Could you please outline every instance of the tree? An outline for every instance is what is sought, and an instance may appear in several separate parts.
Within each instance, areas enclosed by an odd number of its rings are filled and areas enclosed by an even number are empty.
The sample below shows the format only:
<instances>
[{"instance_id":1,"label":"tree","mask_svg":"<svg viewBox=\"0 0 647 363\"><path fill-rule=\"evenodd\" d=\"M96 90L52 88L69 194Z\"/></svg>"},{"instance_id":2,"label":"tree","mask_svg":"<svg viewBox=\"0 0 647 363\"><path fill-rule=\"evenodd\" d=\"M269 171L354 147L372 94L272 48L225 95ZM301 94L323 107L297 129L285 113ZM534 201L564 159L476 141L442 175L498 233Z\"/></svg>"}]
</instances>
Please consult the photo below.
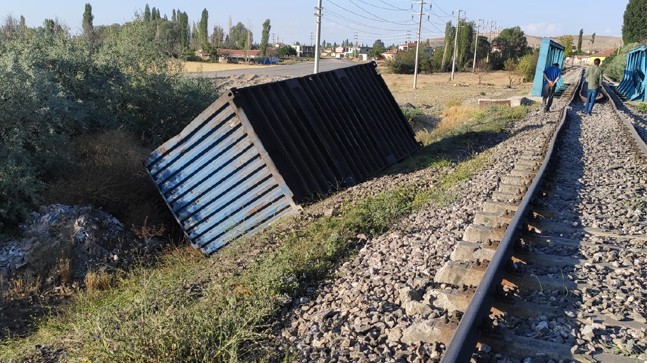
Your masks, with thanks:
<instances>
[{"instance_id":1,"label":"tree","mask_svg":"<svg viewBox=\"0 0 647 363\"><path fill-rule=\"evenodd\" d=\"M527 43L526 36L519 26L503 29L497 38L493 39L492 44L493 48L496 48L500 51L496 53L496 56L491 56L494 63L492 68L499 69L504 67L505 61L511 59L516 63L520 57L528 53L529 49Z\"/></svg>"},{"instance_id":2,"label":"tree","mask_svg":"<svg viewBox=\"0 0 647 363\"><path fill-rule=\"evenodd\" d=\"M91 44L94 42L94 32L93 21L94 17L92 13L92 7L90 3L85 3L85 9L83 15L83 21L82 25L83 29L83 35L88 43Z\"/></svg>"},{"instance_id":3,"label":"tree","mask_svg":"<svg viewBox=\"0 0 647 363\"><path fill-rule=\"evenodd\" d=\"M211 43L214 48L221 48L224 44L225 37L225 33L223 28L219 26L215 26L213 29L211 37Z\"/></svg>"},{"instance_id":4,"label":"tree","mask_svg":"<svg viewBox=\"0 0 647 363\"><path fill-rule=\"evenodd\" d=\"M370 52L370 56L375 58L380 57L380 55L386 51L385 45L383 41L381 39L377 39L373 44L372 50Z\"/></svg>"},{"instance_id":5,"label":"tree","mask_svg":"<svg viewBox=\"0 0 647 363\"><path fill-rule=\"evenodd\" d=\"M20 32L23 34L25 34L27 30L26 22L25 17L21 15L20 18Z\"/></svg>"},{"instance_id":6,"label":"tree","mask_svg":"<svg viewBox=\"0 0 647 363\"><path fill-rule=\"evenodd\" d=\"M445 29L444 44L443 55L441 63L441 70L446 70L447 61L448 55L449 57L450 52L453 52L453 45L452 38L453 40L454 29L451 24L451 22L447 22Z\"/></svg>"},{"instance_id":7,"label":"tree","mask_svg":"<svg viewBox=\"0 0 647 363\"><path fill-rule=\"evenodd\" d=\"M593 45L595 41L596 33L593 33L591 37L591 41L590 39L591 45Z\"/></svg>"},{"instance_id":8,"label":"tree","mask_svg":"<svg viewBox=\"0 0 647 363\"><path fill-rule=\"evenodd\" d=\"M266 19L263 23L263 27L261 40L260 47L260 53L261 57L265 57L266 56L269 39L269 36L271 28L270 19Z\"/></svg>"},{"instance_id":9,"label":"tree","mask_svg":"<svg viewBox=\"0 0 647 363\"><path fill-rule=\"evenodd\" d=\"M514 79L514 75L516 74L517 70L517 64L513 58L506 58L504 62L504 70L508 72L509 83L508 87L511 87L512 83Z\"/></svg>"},{"instance_id":10,"label":"tree","mask_svg":"<svg viewBox=\"0 0 647 363\"><path fill-rule=\"evenodd\" d=\"M148 4L145 5L144 16L144 21L146 22L150 22L151 20L151 12L150 8Z\"/></svg>"},{"instance_id":11,"label":"tree","mask_svg":"<svg viewBox=\"0 0 647 363\"><path fill-rule=\"evenodd\" d=\"M201 15L201 19L199 23L198 30L199 43L202 48L203 49L207 49L209 47L208 36L208 12L206 8L204 8Z\"/></svg>"},{"instance_id":12,"label":"tree","mask_svg":"<svg viewBox=\"0 0 647 363\"><path fill-rule=\"evenodd\" d=\"M457 55L456 60L457 68L460 69L466 64L466 62L472 59L473 51L472 53L473 45L472 47L474 36L473 23L469 23L462 19L459 23L458 34L457 51Z\"/></svg>"},{"instance_id":13,"label":"tree","mask_svg":"<svg viewBox=\"0 0 647 363\"><path fill-rule=\"evenodd\" d=\"M522 81L527 81L525 82L531 81L534 79L538 58L539 53L537 52L531 54L526 54L525 56L521 57L517 65L516 73L522 77Z\"/></svg>"},{"instance_id":14,"label":"tree","mask_svg":"<svg viewBox=\"0 0 647 363\"><path fill-rule=\"evenodd\" d=\"M623 18L622 34L624 43L627 44L635 42L641 42L647 39L647 20L647 0L629 0L624 13Z\"/></svg>"},{"instance_id":15,"label":"tree","mask_svg":"<svg viewBox=\"0 0 647 363\"><path fill-rule=\"evenodd\" d=\"M490 72L491 68L491 64L484 59L482 58L477 61L475 69L475 74L477 75L478 79L479 86L482 82L483 77Z\"/></svg>"},{"instance_id":16,"label":"tree","mask_svg":"<svg viewBox=\"0 0 647 363\"><path fill-rule=\"evenodd\" d=\"M558 38L559 45L560 44L565 47L564 48L564 57L566 58L570 57L573 53L573 37L570 35L564 35Z\"/></svg>"},{"instance_id":17,"label":"tree","mask_svg":"<svg viewBox=\"0 0 647 363\"><path fill-rule=\"evenodd\" d=\"M230 29L228 36L228 42L227 47L235 49L246 49L246 45L248 41L249 36L249 44L253 44L253 39L251 35L247 28L240 22L239 22Z\"/></svg>"},{"instance_id":18,"label":"tree","mask_svg":"<svg viewBox=\"0 0 647 363\"><path fill-rule=\"evenodd\" d=\"M160 10L154 7L153 7L151 11L152 12L151 17L153 21L161 19Z\"/></svg>"},{"instance_id":19,"label":"tree","mask_svg":"<svg viewBox=\"0 0 647 363\"><path fill-rule=\"evenodd\" d=\"M58 20L59 19L45 19L43 23L43 27L46 34L65 34L66 30L61 25Z\"/></svg>"},{"instance_id":20,"label":"tree","mask_svg":"<svg viewBox=\"0 0 647 363\"><path fill-rule=\"evenodd\" d=\"M289 45L283 45L279 50L279 56L282 58L286 58L292 56L296 56L297 54L296 50L292 47Z\"/></svg>"},{"instance_id":21,"label":"tree","mask_svg":"<svg viewBox=\"0 0 647 363\"><path fill-rule=\"evenodd\" d=\"M188 16L186 12L182 12L178 10L177 15L178 19L179 39L180 47L181 51L185 51L188 49L190 32L189 25Z\"/></svg>"},{"instance_id":22,"label":"tree","mask_svg":"<svg viewBox=\"0 0 647 363\"><path fill-rule=\"evenodd\" d=\"M477 55L477 59L481 59L486 58L490 50L491 46L491 45L487 37L482 35L478 35Z\"/></svg>"},{"instance_id":23,"label":"tree","mask_svg":"<svg viewBox=\"0 0 647 363\"><path fill-rule=\"evenodd\" d=\"M583 33L583 29L580 29L579 36L578 35L577 50L577 54L581 54L582 52L582 45Z\"/></svg>"}]
</instances>

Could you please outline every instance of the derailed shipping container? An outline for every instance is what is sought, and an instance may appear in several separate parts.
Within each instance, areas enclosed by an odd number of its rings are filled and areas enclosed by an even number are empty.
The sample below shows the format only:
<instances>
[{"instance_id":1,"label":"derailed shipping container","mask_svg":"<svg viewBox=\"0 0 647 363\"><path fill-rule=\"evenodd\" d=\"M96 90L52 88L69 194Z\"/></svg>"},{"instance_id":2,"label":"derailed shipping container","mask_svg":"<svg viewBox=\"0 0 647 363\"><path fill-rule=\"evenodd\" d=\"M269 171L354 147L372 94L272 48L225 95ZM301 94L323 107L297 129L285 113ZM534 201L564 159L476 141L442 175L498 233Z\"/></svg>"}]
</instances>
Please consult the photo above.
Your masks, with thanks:
<instances>
[{"instance_id":1,"label":"derailed shipping container","mask_svg":"<svg viewBox=\"0 0 647 363\"><path fill-rule=\"evenodd\" d=\"M373 176L385 168L403 159L421 147L414 139L414 133L377 70L374 62L350 67L288 80L229 90L203 112L180 133L156 149L148 158L147 169L162 196L194 246L209 254L231 241L245 235L251 235L279 218L299 211L298 204L311 202L341 187L352 186Z\"/></svg>"},{"instance_id":2,"label":"derailed shipping container","mask_svg":"<svg viewBox=\"0 0 647 363\"><path fill-rule=\"evenodd\" d=\"M647 46L643 45L633 49L627 54L625 70L624 71L623 78L616 88L616 91L621 94L624 99L635 101L647 101Z\"/></svg>"}]
</instances>

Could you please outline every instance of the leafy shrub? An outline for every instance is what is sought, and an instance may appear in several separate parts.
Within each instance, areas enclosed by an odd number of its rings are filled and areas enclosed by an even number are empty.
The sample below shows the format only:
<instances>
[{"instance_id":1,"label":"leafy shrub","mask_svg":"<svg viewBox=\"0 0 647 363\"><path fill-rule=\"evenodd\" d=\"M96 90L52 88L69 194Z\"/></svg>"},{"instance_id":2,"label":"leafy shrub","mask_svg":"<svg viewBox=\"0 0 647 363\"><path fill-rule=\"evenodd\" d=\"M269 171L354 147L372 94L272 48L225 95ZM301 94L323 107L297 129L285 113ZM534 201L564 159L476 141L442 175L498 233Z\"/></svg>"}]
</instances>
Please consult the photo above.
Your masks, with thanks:
<instances>
[{"instance_id":1,"label":"leafy shrub","mask_svg":"<svg viewBox=\"0 0 647 363\"><path fill-rule=\"evenodd\" d=\"M529 82L533 81L536 69L538 58L538 54L536 51L535 53L526 55L520 58L516 68L516 73L522 76L524 81Z\"/></svg>"},{"instance_id":2,"label":"leafy shrub","mask_svg":"<svg viewBox=\"0 0 647 363\"><path fill-rule=\"evenodd\" d=\"M84 40L71 37L64 32L52 33L41 28L5 37L0 44L0 133L2 140L0 166L0 227L15 225L42 199L41 193L46 183L58 180L65 174L71 180L70 172L84 166L85 161L73 159L79 155L66 146L70 140L108 130L119 129L136 136L130 142L152 147L174 135L217 97L215 85L211 80L185 77L180 70L162 51L162 44L156 40L154 25L136 21L108 32L95 47L90 47Z\"/></svg>"},{"instance_id":3,"label":"leafy shrub","mask_svg":"<svg viewBox=\"0 0 647 363\"><path fill-rule=\"evenodd\" d=\"M602 65L603 70L605 75L609 76L609 77L618 82L621 81L624 76L624 72L626 64L626 58L629 51L638 46L638 43L634 43L623 46L618 52L618 53L606 58Z\"/></svg>"},{"instance_id":4,"label":"leafy shrub","mask_svg":"<svg viewBox=\"0 0 647 363\"><path fill-rule=\"evenodd\" d=\"M647 103L645 102L641 102L636 105L636 107L640 112L647 113Z\"/></svg>"},{"instance_id":5,"label":"leafy shrub","mask_svg":"<svg viewBox=\"0 0 647 363\"><path fill-rule=\"evenodd\" d=\"M400 74L413 74L415 66L415 50L409 51L397 54L392 61L388 63L389 68L393 73ZM432 68L432 63L431 58L420 52L419 56L418 71L421 72L431 72Z\"/></svg>"},{"instance_id":6,"label":"leafy shrub","mask_svg":"<svg viewBox=\"0 0 647 363\"><path fill-rule=\"evenodd\" d=\"M424 113L419 109L415 107L403 106L404 107L400 107L400 108L408 122L411 123L415 118L420 116Z\"/></svg>"}]
</instances>

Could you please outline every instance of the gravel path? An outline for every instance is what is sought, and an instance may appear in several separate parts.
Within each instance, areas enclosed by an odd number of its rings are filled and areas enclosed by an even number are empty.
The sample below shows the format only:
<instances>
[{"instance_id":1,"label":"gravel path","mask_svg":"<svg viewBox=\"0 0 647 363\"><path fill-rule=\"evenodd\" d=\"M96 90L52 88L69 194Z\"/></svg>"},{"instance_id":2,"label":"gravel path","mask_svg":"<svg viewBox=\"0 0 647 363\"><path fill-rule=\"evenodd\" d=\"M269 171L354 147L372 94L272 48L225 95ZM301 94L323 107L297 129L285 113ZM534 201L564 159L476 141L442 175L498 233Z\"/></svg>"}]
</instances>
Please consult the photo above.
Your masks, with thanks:
<instances>
[{"instance_id":1,"label":"gravel path","mask_svg":"<svg viewBox=\"0 0 647 363\"><path fill-rule=\"evenodd\" d=\"M310 294L295 300L294 305L282 322L284 327L279 333L280 337L295 350L297 360L303 362L322 361L366 362L395 361L425 362L440 358L442 344L429 338L429 323L437 319L455 319L433 304L435 287L433 279L436 272L448 258L455 243L461 240L464 231L487 198L497 186L500 178L508 173L522 150L532 145L539 148L551 135L559 116L558 112L535 114L511 127L509 138L489 151L489 164L455 189L458 201L442 208L430 204L404 219L387 234L368 241L355 257L341 266L332 277ZM414 180L422 187L433 188L433 183L438 177L438 171L422 170L399 178ZM389 181L377 179L345 192L350 194L360 190L371 193L382 183L390 184L394 176L385 176ZM554 109L564 106L564 100L557 100Z\"/></svg>"}]
</instances>

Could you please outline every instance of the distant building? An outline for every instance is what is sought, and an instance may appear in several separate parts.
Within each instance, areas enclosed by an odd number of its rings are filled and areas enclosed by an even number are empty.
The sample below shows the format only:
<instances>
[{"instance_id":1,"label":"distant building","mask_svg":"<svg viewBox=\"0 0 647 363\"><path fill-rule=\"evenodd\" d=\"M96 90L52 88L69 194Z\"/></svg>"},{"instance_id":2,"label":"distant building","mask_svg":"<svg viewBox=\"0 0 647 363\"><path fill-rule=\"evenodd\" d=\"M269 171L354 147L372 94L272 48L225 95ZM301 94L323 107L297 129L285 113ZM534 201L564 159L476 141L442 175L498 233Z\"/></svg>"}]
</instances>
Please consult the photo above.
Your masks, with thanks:
<instances>
[{"instance_id":1,"label":"distant building","mask_svg":"<svg viewBox=\"0 0 647 363\"><path fill-rule=\"evenodd\" d=\"M602 64L604 60L614 54L616 50L614 49L609 49L598 53L587 55L578 55L569 57L565 60L565 64L568 64L582 66L592 65L595 58L599 58Z\"/></svg>"},{"instance_id":2,"label":"distant building","mask_svg":"<svg viewBox=\"0 0 647 363\"><path fill-rule=\"evenodd\" d=\"M415 50L417 42L409 42L399 45L398 46L398 50L402 51L406 51L405 52L411 49Z\"/></svg>"},{"instance_id":3,"label":"distant building","mask_svg":"<svg viewBox=\"0 0 647 363\"><path fill-rule=\"evenodd\" d=\"M295 50L297 54L297 57L304 58L314 58L315 56L315 46L313 45L292 45L292 46Z\"/></svg>"},{"instance_id":4,"label":"distant building","mask_svg":"<svg viewBox=\"0 0 647 363\"><path fill-rule=\"evenodd\" d=\"M385 60L390 61L394 59L397 54L402 52L399 48L395 48L387 51L388 52L381 53L381 55Z\"/></svg>"},{"instance_id":5,"label":"distant building","mask_svg":"<svg viewBox=\"0 0 647 363\"><path fill-rule=\"evenodd\" d=\"M227 49L217 49L218 61L224 63L236 63L245 62L252 63L257 62L258 58L259 58L260 50L249 50Z\"/></svg>"}]
</instances>

